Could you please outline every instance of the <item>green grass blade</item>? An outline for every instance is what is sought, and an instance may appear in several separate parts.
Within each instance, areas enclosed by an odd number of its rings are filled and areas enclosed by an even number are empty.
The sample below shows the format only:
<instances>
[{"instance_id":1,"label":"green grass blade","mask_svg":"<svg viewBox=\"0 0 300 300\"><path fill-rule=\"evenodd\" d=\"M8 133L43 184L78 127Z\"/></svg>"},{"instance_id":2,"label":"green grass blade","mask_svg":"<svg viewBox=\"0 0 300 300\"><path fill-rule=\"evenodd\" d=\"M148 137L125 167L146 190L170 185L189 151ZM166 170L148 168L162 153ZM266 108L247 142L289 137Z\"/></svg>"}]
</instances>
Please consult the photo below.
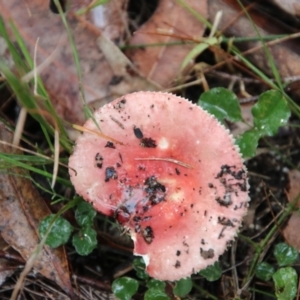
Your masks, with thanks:
<instances>
[{"instance_id":1,"label":"green grass blade","mask_svg":"<svg viewBox=\"0 0 300 300\"><path fill-rule=\"evenodd\" d=\"M7 163L16 167L18 167L34 172L43 176L43 177L52 179L52 174L38 168L34 167L30 165L14 159L15 158L11 158L6 155L2 153L0 153L0 161L3 161ZM72 186L69 180L68 180L58 177L56 181L68 187L72 187Z\"/></svg>"}]
</instances>

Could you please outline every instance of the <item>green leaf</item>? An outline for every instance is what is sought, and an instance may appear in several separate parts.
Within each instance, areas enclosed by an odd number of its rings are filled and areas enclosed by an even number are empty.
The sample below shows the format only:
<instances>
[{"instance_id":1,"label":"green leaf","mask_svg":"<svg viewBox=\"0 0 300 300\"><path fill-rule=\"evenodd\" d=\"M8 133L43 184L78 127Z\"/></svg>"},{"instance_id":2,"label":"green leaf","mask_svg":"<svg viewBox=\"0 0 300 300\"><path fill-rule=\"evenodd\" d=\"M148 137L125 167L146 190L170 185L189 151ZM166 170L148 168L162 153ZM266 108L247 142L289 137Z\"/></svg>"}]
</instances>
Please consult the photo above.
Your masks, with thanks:
<instances>
[{"instance_id":1,"label":"green leaf","mask_svg":"<svg viewBox=\"0 0 300 300\"><path fill-rule=\"evenodd\" d=\"M198 104L205 110L212 114L222 123L224 123L224 118L230 121L235 122L242 120L240 106L236 95L232 92L224 88L220 87L221 88L214 88L207 92L202 93L198 102Z\"/></svg>"},{"instance_id":2,"label":"green leaf","mask_svg":"<svg viewBox=\"0 0 300 300\"><path fill-rule=\"evenodd\" d=\"M121 277L116 279L115 279L112 284L112 291L116 297L117 297L122 300L128 300L132 299L132 296L137 292L139 285L138 281L134 279L127 277Z\"/></svg>"},{"instance_id":3,"label":"green leaf","mask_svg":"<svg viewBox=\"0 0 300 300\"><path fill-rule=\"evenodd\" d=\"M298 252L295 248L291 247L285 243L280 243L276 245L274 251L274 255L276 259L279 266L284 266L293 264L298 258Z\"/></svg>"},{"instance_id":4,"label":"green leaf","mask_svg":"<svg viewBox=\"0 0 300 300\"><path fill-rule=\"evenodd\" d=\"M260 279L265 281L269 281L272 277L275 272L275 268L273 266L266 262L261 262L263 263L258 264L256 271L256 276Z\"/></svg>"},{"instance_id":5,"label":"green leaf","mask_svg":"<svg viewBox=\"0 0 300 300\"><path fill-rule=\"evenodd\" d=\"M164 291L160 289L155 288L151 288L145 293L144 298L144 300L170 300L170 299Z\"/></svg>"},{"instance_id":6,"label":"green leaf","mask_svg":"<svg viewBox=\"0 0 300 300\"><path fill-rule=\"evenodd\" d=\"M69 222L65 219L60 216L57 217L55 214L51 214L43 219L39 225L39 233L42 239L45 235L46 235L50 226L52 225L46 240L46 244L53 248L55 248L67 242L73 229L73 228Z\"/></svg>"},{"instance_id":7,"label":"green leaf","mask_svg":"<svg viewBox=\"0 0 300 300\"><path fill-rule=\"evenodd\" d=\"M293 300L295 297L297 293L297 281L298 283L297 273L294 268L288 267L284 267L286 268L281 268L273 275L273 279L275 284L275 293L277 297L278 300Z\"/></svg>"},{"instance_id":8,"label":"green leaf","mask_svg":"<svg viewBox=\"0 0 300 300\"><path fill-rule=\"evenodd\" d=\"M153 300L164 300L171 299L166 295L165 290L165 283L166 282L153 279L152 279L147 282L148 291L145 294L144 299Z\"/></svg>"},{"instance_id":9,"label":"green leaf","mask_svg":"<svg viewBox=\"0 0 300 300\"><path fill-rule=\"evenodd\" d=\"M254 105L252 109L252 113L254 117L254 124L257 129L267 135L271 136L277 133L279 127L285 125L289 118L291 113L286 100L281 94L281 93L275 90L270 90L260 95L258 102Z\"/></svg>"},{"instance_id":10,"label":"green leaf","mask_svg":"<svg viewBox=\"0 0 300 300\"><path fill-rule=\"evenodd\" d=\"M189 294L192 289L193 285L191 278L185 278L176 282L175 286L173 290L174 294L178 296L179 297L184 297L188 294Z\"/></svg>"},{"instance_id":11,"label":"green leaf","mask_svg":"<svg viewBox=\"0 0 300 300\"><path fill-rule=\"evenodd\" d=\"M91 226L93 223L94 217L96 216L96 212L92 206L87 202L82 200L78 205L75 212L75 216L77 223L81 226L87 226L87 225Z\"/></svg>"},{"instance_id":12,"label":"green leaf","mask_svg":"<svg viewBox=\"0 0 300 300\"><path fill-rule=\"evenodd\" d=\"M220 266L218 261L211 265L209 266L205 269L200 271L199 274L204 277L209 281L215 281L219 279L222 275L222 270Z\"/></svg>"},{"instance_id":13,"label":"green leaf","mask_svg":"<svg viewBox=\"0 0 300 300\"><path fill-rule=\"evenodd\" d=\"M95 230L90 227L85 227L73 236L72 240L73 246L74 246L77 253L83 256L90 254L95 248L97 245L97 234Z\"/></svg>"},{"instance_id":14,"label":"green leaf","mask_svg":"<svg viewBox=\"0 0 300 300\"><path fill-rule=\"evenodd\" d=\"M244 158L248 157L252 157L256 154L256 150L258 145L258 142L261 136L261 132L255 129L251 129L251 130L246 131L242 134L236 138L235 142L236 144L239 148L241 153Z\"/></svg>"},{"instance_id":15,"label":"green leaf","mask_svg":"<svg viewBox=\"0 0 300 300\"><path fill-rule=\"evenodd\" d=\"M133 268L135 269L136 273L139 278L144 280L149 278L149 276L146 272L145 269L146 267L143 259L142 258L138 258L133 261Z\"/></svg>"},{"instance_id":16,"label":"green leaf","mask_svg":"<svg viewBox=\"0 0 300 300\"><path fill-rule=\"evenodd\" d=\"M160 281L155 279L152 279L147 282L147 286L148 288L152 288L164 290L165 288L165 283L164 281Z\"/></svg>"}]
</instances>

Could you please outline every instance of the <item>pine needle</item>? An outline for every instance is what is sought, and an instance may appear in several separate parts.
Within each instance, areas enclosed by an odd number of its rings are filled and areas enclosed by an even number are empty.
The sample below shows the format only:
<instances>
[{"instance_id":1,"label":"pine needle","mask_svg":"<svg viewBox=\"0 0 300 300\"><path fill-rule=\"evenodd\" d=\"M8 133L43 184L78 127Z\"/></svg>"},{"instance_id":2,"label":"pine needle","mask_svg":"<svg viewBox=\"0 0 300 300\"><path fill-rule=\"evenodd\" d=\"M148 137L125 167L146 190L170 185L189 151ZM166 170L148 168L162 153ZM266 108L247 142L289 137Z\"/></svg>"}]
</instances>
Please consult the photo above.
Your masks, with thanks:
<instances>
[{"instance_id":1,"label":"pine needle","mask_svg":"<svg viewBox=\"0 0 300 300\"><path fill-rule=\"evenodd\" d=\"M90 129L84 127L79 125L73 124L72 127L77 130L83 132L87 132L92 133L98 135L98 136L115 143L119 144L124 145L123 143L102 133L98 131Z\"/></svg>"},{"instance_id":2,"label":"pine needle","mask_svg":"<svg viewBox=\"0 0 300 300\"><path fill-rule=\"evenodd\" d=\"M139 160L143 161L147 160L158 161L164 161L177 164L184 167L189 169L193 169L194 167L188 164L172 158L164 158L152 157L148 157L146 158L135 158L135 160Z\"/></svg>"}]
</instances>

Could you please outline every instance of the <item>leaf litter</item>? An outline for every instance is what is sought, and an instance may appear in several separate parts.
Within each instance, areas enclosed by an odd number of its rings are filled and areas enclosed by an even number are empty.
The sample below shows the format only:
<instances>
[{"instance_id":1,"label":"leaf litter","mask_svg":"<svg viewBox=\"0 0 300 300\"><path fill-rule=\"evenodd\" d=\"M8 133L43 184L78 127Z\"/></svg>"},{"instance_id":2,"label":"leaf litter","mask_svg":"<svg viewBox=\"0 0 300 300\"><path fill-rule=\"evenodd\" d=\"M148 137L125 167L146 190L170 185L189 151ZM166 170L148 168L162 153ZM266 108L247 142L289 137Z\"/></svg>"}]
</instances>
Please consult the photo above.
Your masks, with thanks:
<instances>
[{"instance_id":1,"label":"leaf litter","mask_svg":"<svg viewBox=\"0 0 300 300\"><path fill-rule=\"evenodd\" d=\"M250 208L252 218L245 224L242 234L250 237L255 242L260 240L265 234L270 225L276 222L275 216L281 213L285 204L287 183L290 164L286 163L286 157L291 158L292 164L297 165L300 157L294 147L299 144L297 137L297 129L284 127L280 129L275 138L268 138L260 141L258 155L254 158L249 160L245 163L250 171L251 196L252 200ZM95 61L103 61L103 57L99 52L99 47L93 42L97 34L93 31L77 27L73 34L78 37L77 42L83 45L80 60L87 63L84 68L86 77L85 86L87 93L87 100L93 108L111 100L122 88L113 89L110 83L118 82L118 78L127 73L115 74L107 63L101 66L97 64L94 71L92 67ZM83 119L81 101L77 98L74 106L74 96L78 98L78 92L74 87L78 82L74 70L68 70L72 63L68 60L60 60L53 63L46 71L50 74L54 74L58 71L63 73L54 78L50 76L41 74L48 86L51 97L56 103L59 114L74 123L81 124ZM215 0L209 2L209 8L211 20L220 7L224 10L220 26L229 36L237 32L242 36L253 36L253 32L244 30L251 28L251 22L244 16L237 18L239 11L232 1L227 1L226 6L220 1ZM224 270L222 278L223 289L218 296L232 295L236 286L226 287L230 285L232 265L237 265L236 269L238 276L243 277L247 271L247 265L253 256L253 249L247 244L238 239L238 245L233 262L229 263L229 254L225 254L220 261ZM281 76L286 79L300 74L294 61L299 60L297 52L293 51L293 43L287 43L277 46L271 46ZM119 253L122 261L129 261L133 258L129 255L131 244L125 238L118 239L118 229L112 225L108 225L105 221L99 228L102 246ZM63 37L59 18L48 19L48 11L45 3L29 3L29 10L34 11L35 7L41 14L35 18L47 16L49 23L56 31L54 42L45 41L39 46L41 50L38 65L53 52L54 46L58 45L60 40L63 46L61 49L68 45L67 38ZM162 30L154 31L141 27L139 34L146 37L146 43L170 41L170 37L182 36L186 35L179 31L175 33L180 27L174 23L170 25L163 22ZM12 2L0 3L6 13L20 22L17 26L24 35L29 47L33 48L36 38L32 36L33 32L26 30L28 20L20 16L21 11L13 11L7 8ZM115 260L106 257L106 250L101 249L101 259L94 254L97 270L111 275L112 269L117 273L119 265ZM146 67L147 80L155 78L155 74L160 75L160 66L159 59L168 51L156 49L154 62L154 66ZM217 77L212 79L207 76L209 85L222 84L227 87L231 80L230 73L226 80L217 72ZM261 63L267 60L262 59L263 55L261 51L259 54L248 56L265 71L269 71L268 66ZM265 90L257 83L253 82L246 85L247 91L256 96L257 90ZM72 259L72 263L76 262L76 269L80 268L77 263L83 261L91 266L91 262L85 259ZM211 285L207 283L206 290L213 294L215 289L215 282ZM255 10L256 24L260 25L260 10ZM70 16L69 21L76 25L84 23ZM37 35L44 36L45 29L40 26L35 26L40 30ZM258 44L249 42L245 44L248 49ZM65 49L63 53L65 57L70 57L70 51ZM233 82L233 89L238 95L240 91ZM172 77L165 76L164 80L169 83ZM51 36L49 26L47 26L47 36ZM86 49L92 49L87 58ZM32 22L42 22L33 17ZM292 90L297 96L297 87ZM195 91L187 90L193 96ZM277 153L277 145L282 153ZM104 92L99 86L106 87ZM127 60L123 60L123 69ZM270 151L270 142L274 149ZM267 21L274 26L273 21ZM137 63L137 69L142 73ZM291 231L295 232L295 225ZM110 288L101 286L105 290ZM281 57L286 60L282 63ZM107 258L106 263L102 256ZM132 78L136 76L133 71ZM221 55L221 60L226 61ZM250 71L247 76L252 76ZM227 26L230 22L233 26ZM53 88L57 85L57 91ZM187 34L192 31L186 30ZM274 32L265 31L269 34ZM112 241L118 240L117 244ZM50 43L50 47L45 46ZM167 58L165 62L170 62ZM164 82L159 84L164 86ZM223 52L214 52L218 54ZM65 80L69 81L68 85ZM209 68L205 73L209 72Z\"/></svg>"}]
</instances>

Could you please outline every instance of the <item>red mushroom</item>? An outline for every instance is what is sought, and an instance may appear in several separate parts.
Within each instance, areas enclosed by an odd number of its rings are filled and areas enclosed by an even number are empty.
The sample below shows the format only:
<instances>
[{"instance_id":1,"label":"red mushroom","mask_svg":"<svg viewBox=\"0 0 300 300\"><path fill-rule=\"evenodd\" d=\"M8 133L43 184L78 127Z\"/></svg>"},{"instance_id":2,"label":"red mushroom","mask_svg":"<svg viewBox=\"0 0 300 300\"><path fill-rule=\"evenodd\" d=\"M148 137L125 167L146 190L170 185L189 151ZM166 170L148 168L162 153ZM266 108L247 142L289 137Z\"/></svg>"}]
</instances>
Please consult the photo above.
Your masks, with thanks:
<instances>
[{"instance_id":1,"label":"red mushroom","mask_svg":"<svg viewBox=\"0 0 300 300\"><path fill-rule=\"evenodd\" d=\"M93 119L88 120L84 126L86 131L77 139L75 149L69 161L71 180L78 194L93 204L94 208L105 215L112 216L129 231L134 242L134 254L144 257L149 275L160 280L177 280L190 275L214 263L227 247L229 242L234 239L247 209L248 199L248 188L245 168L241 156L228 131L211 115L199 107L184 99L168 93L152 92L138 92L121 97L96 111ZM100 138L94 133L100 129L109 139Z\"/></svg>"}]
</instances>

